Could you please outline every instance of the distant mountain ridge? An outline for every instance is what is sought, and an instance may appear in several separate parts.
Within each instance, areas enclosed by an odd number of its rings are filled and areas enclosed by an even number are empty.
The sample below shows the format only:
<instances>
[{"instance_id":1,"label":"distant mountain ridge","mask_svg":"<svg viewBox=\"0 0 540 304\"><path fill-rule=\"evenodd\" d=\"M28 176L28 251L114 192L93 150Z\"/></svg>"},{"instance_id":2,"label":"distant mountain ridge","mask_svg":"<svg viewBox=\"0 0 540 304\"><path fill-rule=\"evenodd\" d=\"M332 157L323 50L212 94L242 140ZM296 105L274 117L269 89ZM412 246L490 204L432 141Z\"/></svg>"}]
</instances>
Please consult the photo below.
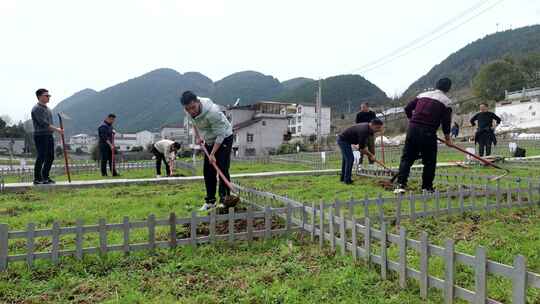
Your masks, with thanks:
<instances>
[{"instance_id":1,"label":"distant mountain ridge","mask_svg":"<svg viewBox=\"0 0 540 304\"><path fill-rule=\"evenodd\" d=\"M242 105L250 104L263 100L276 100L313 103L317 82L312 79L300 77L281 82L272 76L253 71L245 71L232 74L216 82L198 72L189 72L182 74L172 69L163 68L155 70L105 89L99 92L91 89L85 89L63 100L53 109L53 113L64 112L72 119L65 122L68 135L79 133L96 134L97 127L108 113L115 113L117 117L117 129L122 132L132 132L146 129L156 131L163 125L182 122L184 114L179 101L180 93L190 89L200 96L209 97L219 104L231 105L239 98ZM360 76L348 75L329 78L323 82L323 104L341 109L340 103L352 98L357 103L361 100L382 101L386 99L384 92Z\"/></svg>"}]
</instances>

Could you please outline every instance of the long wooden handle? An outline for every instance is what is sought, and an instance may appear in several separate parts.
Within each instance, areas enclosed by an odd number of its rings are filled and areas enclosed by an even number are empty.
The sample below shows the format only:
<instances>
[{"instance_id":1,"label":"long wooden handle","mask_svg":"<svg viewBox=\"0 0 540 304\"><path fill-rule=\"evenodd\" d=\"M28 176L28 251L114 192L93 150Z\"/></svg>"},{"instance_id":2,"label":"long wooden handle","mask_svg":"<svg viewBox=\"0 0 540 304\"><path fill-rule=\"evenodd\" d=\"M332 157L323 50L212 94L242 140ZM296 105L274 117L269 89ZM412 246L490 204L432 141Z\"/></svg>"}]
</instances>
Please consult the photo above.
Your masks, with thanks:
<instances>
[{"instance_id":1,"label":"long wooden handle","mask_svg":"<svg viewBox=\"0 0 540 304\"><path fill-rule=\"evenodd\" d=\"M115 155L116 150L115 147L115 135L114 131L112 132L111 143L112 148L111 155L111 159L112 169L114 171L110 173L114 175L114 174L116 170Z\"/></svg>"},{"instance_id":2,"label":"long wooden handle","mask_svg":"<svg viewBox=\"0 0 540 304\"><path fill-rule=\"evenodd\" d=\"M200 146L203 151L210 162L216 170L220 178L231 191L235 191L232 184L225 176L215 162L211 162L210 159L210 155L207 149L206 148L204 143L203 142ZM193 129L195 133L196 137L200 139L200 136L197 128L194 124Z\"/></svg>"},{"instance_id":3,"label":"long wooden handle","mask_svg":"<svg viewBox=\"0 0 540 304\"><path fill-rule=\"evenodd\" d=\"M507 170L497 165L490 161L483 158L460 147L454 144L450 144L448 143L444 140L440 138L436 138L441 142L446 144L446 145L459 151L476 159L485 164L501 170Z\"/></svg>"},{"instance_id":4,"label":"long wooden handle","mask_svg":"<svg viewBox=\"0 0 540 304\"><path fill-rule=\"evenodd\" d=\"M64 159L65 165L65 170L68 180L69 183L71 183L71 179L69 166L67 150L67 146L66 146L64 133L61 133L60 135L63 148ZM60 127L63 131L64 129L63 122L62 118L60 114L58 114L59 121Z\"/></svg>"}]
</instances>

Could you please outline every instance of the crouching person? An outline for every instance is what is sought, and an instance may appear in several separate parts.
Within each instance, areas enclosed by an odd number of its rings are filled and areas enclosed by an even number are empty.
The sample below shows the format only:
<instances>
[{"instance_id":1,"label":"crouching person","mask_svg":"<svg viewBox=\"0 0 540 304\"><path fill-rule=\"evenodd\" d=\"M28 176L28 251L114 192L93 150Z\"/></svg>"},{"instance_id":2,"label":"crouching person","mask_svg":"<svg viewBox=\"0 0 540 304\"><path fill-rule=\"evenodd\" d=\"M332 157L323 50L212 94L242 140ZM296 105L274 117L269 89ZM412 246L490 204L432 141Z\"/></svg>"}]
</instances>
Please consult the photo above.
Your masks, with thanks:
<instances>
[{"instance_id":1,"label":"crouching person","mask_svg":"<svg viewBox=\"0 0 540 304\"><path fill-rule=\"evenodd\" d=\"M230 180L229 172L233 138L232 126L218 106L208 99L200 99L195 94L190 91L185 91L181 98L181 102L184 108L193 124L195 134L199 133L197 140L198 145L204 145L209 152L209 157L205 155L203 170L206 190L206 196L204 205L199 209L202 211L215 207L216 200L217 172L213 166L214 162L226 178ZM219 187L220 204L224 202L224 198L230 195L230 190L222 179L220 180Z\"/></svg>"},{"instance_id":2,"label":"crouching person","mask_svg":"<svg viewBox=\"0 0 540 304\"><path fill-rule=\"evenodd\" d=\"M176 159L177 153L181 149L181 144L167 139L163 139L153 144L151 152L154 154L156 162L156 170L157 178L161 178L161 163L163 162L165 165L166 173L169 178L172 175L171 170L171 163Z\"/></svg>"},{"instance_id":3,"label":"crouching person","mask_svg":"<svg viewBox=\"0 0 540 304\"><path fill-rule=\"evenodd\" d=\"M354 160L354 154L351 145L358 145L359 149L362 154L367 154L370 161L374 161L373 155L369 153L367 146L369 137L382 130L383 126L383 122L377 118L368 123L359 123L343 131L338 137L337 142L342 154L342 164L340 181L346 184L352 184L352 171Z\"/></svg>"}]
</instances>

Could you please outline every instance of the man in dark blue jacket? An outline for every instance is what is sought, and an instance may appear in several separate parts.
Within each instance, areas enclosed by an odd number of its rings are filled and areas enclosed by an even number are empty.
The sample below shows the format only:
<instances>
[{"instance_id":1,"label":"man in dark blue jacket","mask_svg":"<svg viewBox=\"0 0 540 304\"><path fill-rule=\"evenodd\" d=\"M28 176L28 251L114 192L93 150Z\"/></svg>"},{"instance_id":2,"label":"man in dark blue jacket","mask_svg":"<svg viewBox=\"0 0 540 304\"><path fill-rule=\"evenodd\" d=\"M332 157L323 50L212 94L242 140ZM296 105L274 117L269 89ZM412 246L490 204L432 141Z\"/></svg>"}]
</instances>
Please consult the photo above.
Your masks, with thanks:
<instances>
[{"instance_id":1,"label":"man in dark blue jacket","mask_svg":"<svg viewBox=\"0 0 540 304\"><path fill-rule=\"evenodd\" d=\"M446 95L450 89L452 84L451 80L447 78L442 78L436 84L436 90L422 93L409 103L405 108L406 115L409 120L409 124L402 156L399 169L398 180L398 185L395 190L395 194L404 193L407 185L410 169L416 160L421 158L424 167L422 177L422 190L429 192L433 192L433 181L435 176L437 157L437 130L441 125L447 143L451 144L450 130L451 132L451 120L452 110L450 107L451 101Z\"/></svg>"},{"instance_id":2,"label":"man in dark blue jacket","mask_svg":"<svg viewBox=\"0 0 540 304\"><path fill-rule=\"evenodd\" d=\"M99 140L98 144L101 157L101 172L102 176L107 176L107 163L109 163L110 170L113 176L119 176L114 165L112 161L113 145L113 136L114 132L113 125L116 119L116 115L111 113L105 119L102 125L98 128L98 132Z\"/></svg>"}]
</instances>

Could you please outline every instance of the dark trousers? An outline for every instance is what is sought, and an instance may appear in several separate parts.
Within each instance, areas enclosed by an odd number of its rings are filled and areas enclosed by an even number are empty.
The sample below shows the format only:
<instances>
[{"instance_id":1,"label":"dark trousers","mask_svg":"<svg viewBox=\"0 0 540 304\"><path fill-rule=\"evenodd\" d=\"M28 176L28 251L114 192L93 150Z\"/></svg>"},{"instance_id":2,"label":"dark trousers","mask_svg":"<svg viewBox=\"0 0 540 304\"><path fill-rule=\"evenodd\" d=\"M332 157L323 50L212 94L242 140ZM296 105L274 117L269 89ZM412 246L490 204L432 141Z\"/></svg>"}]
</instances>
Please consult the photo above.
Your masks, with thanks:
<instances>
[{"instance_id":1,"label":"dark trousers","mask_svg":"<svg viewBox=\"0 0 540 304\"><path fill-rule=\"evenodd\" d=\"M370 135L368 138L368 151L370 151L374 156L375 154L375 135ZM360 155L359 163L362 164L363 164L364 155L362 152ZM368 160L370 165L374 163L374 161Z\"/></svg>"},{"instance_id":2,"label":"dark trousers","mask_svg":"<svg viewBox=\"0 0 540 304\"><path fill-rule=\"evenodd\" d=\"M422 159L423 166L422 183L422 189L433 189L433 181L435 176L437 156L437 142L436 131L426 128L414 126L408 129L399 169L398 183L406 187L410 171L410 169L416 160L420 158Z\"/></svg>"},{"instance_id":3,"label":"dark trousers","mask_svg":"<svg viewBox=\"0 0 540 304\"><path fill-rule=\"evenodd\" d=\"M217 172L209 160L207 156L205 156L203 169L206 191L206 197L205 199L207 203L214 203L216 199ZM232 135L224 140L215 155L217 165L227 179L230 181L230 177L229 172L233 139ZM219 194L220 200L226 196L230 195L230 190L227 186L224 181L220 179L219 188ZM205 145L210 154L214 145Z\"/></svg>"},{"instance_id":4,"label":"dark trousers","mask_svg":"<svg viewBox=\"0 0 540 304\"><path fill-rule=\"evenodd\" d=\"M52 135L35 135L34 140L37 152L37 157L35 162L34 171L34 181L45 181L49 179L50 172L54 159L54 139Z\"/></svg>"},{"instance_id":5,"label":"dark trousers","mask_svg":"<svg viewBox=\"0 0 540 304\"><path fill-rule=\"evenodd\" d=\"M109 165L110 171L112 172L113 176L117 174L116 170L113 166L112 159L112 150L108 144L106 143L100 143L99 146L101 158L101 163L100 161L101 168L101 172L102 176L107 176L107 162Z\"/></svg>"},{"instance_id":6,"label":"dark trousers","mask_svg":"<svg viewBox=\"0 0 540 304\"><path fill-rule=\"evenodd\" d=\"M485 132L481 134L480 134L477 139L479 146L479 155L482 156L486 155L487 156L491 155L491 148L492 144L491 135L486 132Z\"/></svg>"},{"instance_id":7,"label":"dark trousers","mask_svg":"<svg viewBox=\"0 0 540 304\"><path fill-rule=\"evenodd\" d=\"M354 155L352 149L351 144L348 143L338 138L337 144L340 148L342 156L342 164L340 180L341 182L350 183L352 180L352 171L354 160Z\"/></svg>"},{"instance_id":8,"label":"dark trousers","mask_svg":"<svg viewBox=\"0 0 540 304\"><path fill-rule=\"evenodd\" d=\"M168 176L172 175L171 174L171 170L169 164L167 162L164 154L160 152L154 147L153 146L151 151L154 155L156 160L156 169L157 175L161 175L161 164L162 162L165 163L165 167L167 175Z\"/></svg>"}]
</instances>

